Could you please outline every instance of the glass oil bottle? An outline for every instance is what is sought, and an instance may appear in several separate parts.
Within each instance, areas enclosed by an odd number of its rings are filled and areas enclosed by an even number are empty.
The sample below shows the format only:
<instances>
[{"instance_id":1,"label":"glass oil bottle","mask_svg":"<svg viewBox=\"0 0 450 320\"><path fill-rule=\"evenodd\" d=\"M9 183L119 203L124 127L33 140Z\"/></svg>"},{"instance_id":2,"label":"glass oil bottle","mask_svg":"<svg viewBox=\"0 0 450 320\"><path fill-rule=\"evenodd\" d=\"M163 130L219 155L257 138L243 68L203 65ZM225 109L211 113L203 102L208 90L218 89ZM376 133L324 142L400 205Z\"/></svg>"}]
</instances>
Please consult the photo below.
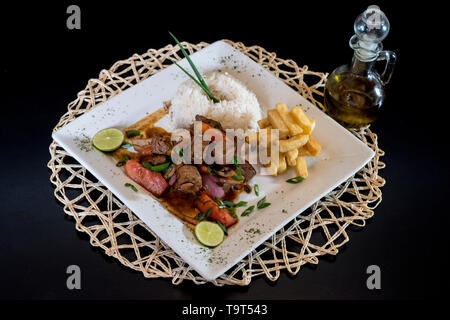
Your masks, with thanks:
<instances>
[{"instance_id":1,"label":"glass oil bottle","mask_svg":"<svg viewBox=\"0 0 450 320\"><path fill-rule=\"evenodd\" d=\"M388 19L378 6L370 6L355 20L354 27L355 34L350 40L350 46L354 51L352 64L339 67L330 74L325 85L324 96L325 107L328 114L343 125L350 128L358 128L368 125L377 119L385 98L385 87L390 80L396 60L395 52L383 50L381 41L387 36L390 26ZM373 66L378 61L385 61L384 70L380 75Z\"/></svg>"}]
</instances>

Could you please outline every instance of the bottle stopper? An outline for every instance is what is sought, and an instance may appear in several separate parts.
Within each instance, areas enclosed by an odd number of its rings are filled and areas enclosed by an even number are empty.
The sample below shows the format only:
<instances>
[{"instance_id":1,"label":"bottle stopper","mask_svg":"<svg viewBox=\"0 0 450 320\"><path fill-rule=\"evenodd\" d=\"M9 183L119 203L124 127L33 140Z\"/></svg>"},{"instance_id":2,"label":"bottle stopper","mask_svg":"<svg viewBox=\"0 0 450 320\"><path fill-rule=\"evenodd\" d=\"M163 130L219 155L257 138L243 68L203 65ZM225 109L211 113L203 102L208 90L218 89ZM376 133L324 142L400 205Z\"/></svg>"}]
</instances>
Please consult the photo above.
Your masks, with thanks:
<instances>
[{"instance_id":1,"label":"bottle stopper","mask_svg":"<svg viewBox=\"0 0 450 320\"><path fill-rule=\"evenodd\" d=\"M350 40L350 46L354 49L357 56L361 61L371 61L375 60L382 49L382 42L388 34L390 29L390 23L383 11L381 11L379 7L375 5L371 5L361 14L357 17L354 23L354 29L355 35Z\"/></svg>"}]
</instances>

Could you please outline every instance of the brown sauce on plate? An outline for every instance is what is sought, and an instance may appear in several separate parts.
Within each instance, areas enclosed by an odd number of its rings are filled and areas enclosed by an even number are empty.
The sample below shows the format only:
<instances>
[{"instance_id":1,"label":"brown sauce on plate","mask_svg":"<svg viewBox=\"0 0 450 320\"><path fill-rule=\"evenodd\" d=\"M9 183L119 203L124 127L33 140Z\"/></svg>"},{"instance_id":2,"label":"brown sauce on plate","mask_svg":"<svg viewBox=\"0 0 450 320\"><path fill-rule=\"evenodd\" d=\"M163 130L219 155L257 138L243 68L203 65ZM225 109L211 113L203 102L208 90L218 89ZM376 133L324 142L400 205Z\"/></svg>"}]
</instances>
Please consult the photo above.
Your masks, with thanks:
<instances>
[{"instance_id":1,"label":"brown sauce on plate","mask_svg":"<svg viewBox=\"0 0 450 320\"><path fill-rule=\"evenodd\" d=\"M195 206L195 195L186 194L172 189L167 192L163 194L160 198L156 198L167 210L176 216L182 221L187 223L187 226L193 229L198 222L195 218L200 212ZM234 190L227 192L222 200L233 201L237 200L243 189L241 190Z\"/></svg>"},{"instance_id":2,"label":"brown sauce on plate","mask_svg":"<svg viewBox=\"0 0 450 320\"><path fill-rule=\"evenodd\" d=\"M160 202L169 212L173 214L186 224L188 227L193 229L198 222L196 217L200 212L195 206L195 195L186 194L170 188L160 197L156 197L149 192L150 196ZM147 139L156 134L170 137L171 133L160 127L152 125L167 114L167 111L164 107L140 120L136 123L124 129L124 133L128 130L140 130L140 139ZM140 160L140 154L129 150L126 148L120 148L113 152L112 155L118 162L123 161L125 155L130 159ZM241 193L244 191L244 188L237 190L231 190L226 193L223 199L232 202L236 201ZM131 143L131 139L126 138L124 143L129 142Z\"/></svg>"}]
</instances>

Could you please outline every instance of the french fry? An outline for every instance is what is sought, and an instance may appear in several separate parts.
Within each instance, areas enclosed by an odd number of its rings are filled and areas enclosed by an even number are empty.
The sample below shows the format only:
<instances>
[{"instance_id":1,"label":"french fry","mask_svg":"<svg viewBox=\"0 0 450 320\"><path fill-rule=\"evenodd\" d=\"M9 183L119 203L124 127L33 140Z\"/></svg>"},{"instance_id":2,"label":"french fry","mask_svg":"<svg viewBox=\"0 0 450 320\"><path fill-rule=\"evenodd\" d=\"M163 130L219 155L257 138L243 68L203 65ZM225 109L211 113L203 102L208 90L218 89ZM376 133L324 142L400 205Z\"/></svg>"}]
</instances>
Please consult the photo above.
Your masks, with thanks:
<instances>
[{"instance_id":1,"label":"french fry","mask_svg":"<svg viewBox=\"0 0 450 320\"><path fill-rule=\"evenodd\" d=\"M321 145L312 137L314 136L310 136L308 141L304 146L304 147L308 152L310 155L311 156L317 156L317 155L321 150Z\"/></svg>"},{"instance_id":2,"label":"french fry","mask_svg":"<svg viewBox=\"0 0 450 320\"><path fill-rule=\"evenodd\" d=\"M295 121L289 111L287 107L284 103L277 103L276 105L276 109L278 112L281 118L284 122L289 131L289 134L292 136L303 133L303 130Z\"/></svg>"},{"instance_id":3,"label":"french fry","mask_svg":"<svg viewBox=\"0 0 450 320\"><path fill-rule=\"evenodd\" d=\"M269 122L268 118L264 118L262 119L261 119L257 121L258 125L261 129L263 129L269 126L270 126L270 120Z\"/></svg>"},{"instance_id":4,"label":"french fry","mask_svg":"<svg viewBox=\"0 0 450 320\"><path fill-rule=\"evenodd\" d=\"M279 155L279 160L278 165L277 174L280 174L284 173L287 169L286 159L285 154L281 153Z\"/></svg>"},{"instance_id":5,"label":"french fry","mask_svg":"<svg viewBox=\"0 0 450 320\"><path fill-rule=\"evenodd\" d=\"M247 143L251 143L255 142L255 141L259 143L261 139L261 136L265 136L269 144L272 139L272 133L271 131L272 127L269 125L268 127L264 128L259 131L254 132L250 132L245 138L245 140ZM274 137L273 137L274 140L276 138Z\"/></svg>"},{"instance_id":6,"label":"french fry","mask_svg":"<svg viewBox=\"0 0 450 320\"><path fill-rule=\"evenodd\" d=\"M309 119L311 123L311 132L308 134L311 134L315 127L316 122L314 121L316 120Z\"/></svg>"},{"instance_id":7,"label":"french fry","mask_svg":"<svg viewBox=\"0 0 450 320\"><path fill-rule=\"evenodd\" d=\"M296 171L297 175L301 177L306 178L308 177L308 173L306 163L305 157L300 156L297 158L296 165Z\"/></svg>"},{"instance_id":8,"label":"french fry","mask_svg":"<svg viewBox=\"0 0 450 320\"><path fill-rule=\"evenodd\" d=\"M289 135L289 131L287 127L277 110L268 110L268 119L274 129L278 129L279 131L279 137L281 138L285 138Z\"/></svg>"},{"instance_id":9,"label":"french fry","mask_svg":"<svg viewBox=\"0 0 450 320\"><path fill-rule=\"evenodd\" d=\"M305 156L316 156L321 150L320 144L311 136L311 132L315 129L316 122L308 118L299 105L294 107L290 111L285 103L277 103L275 109L267 110L267 117L258 121L258 126L262 129L267 129L267 136L261 129L259 132L250 134L246 137L246 141L252 143L256 142L260 147L267 148L268 154L271 157L269 163L264 165L267 174L276 176L285 172L290 167L294 167L299 177L308 178L308 173ZM278 129L278 137L273 136L274 130ZM278 149L278 154L275 149L272 144Z\"/></svg>"},{"instance_id":10,"label":"french fry","mask_svg":"<svg viewBox=\"0 0 450 320\"><path fill-rule=\"evenodd\" d=\"M281 139L279 142L279 151L284 153L294 149L297 149L301 147L306 144L310 136L301 134L295 136L288 139Z\"/></svg>"},{"instance_id":11,"label":"french fry","mask_svg":"<svg viewBox=\"0 0 450 320\"><path fill-rule=\"evenodd\" d=\"M275 107L276 109L279 113L281 116L281 114L285 114L289 112L288 108L287 108L286 104L282 103L277 103Z\"/></svg>"},{"instance_id":12,"label":"french fry","mask_svg":"<svg viewBox=\"0 0 450 320\"><path fill-rule=\"evenodd\" d=\"M306 150L305 146L303 146L297 149L298 151L298 156L303 156L301 157L307 156L311 156L311 155L307 149Z\"/></svg>"},{"instance_id":13,"label":"french fry","mask_svg":"<svg viewBox=\"0 0 450 320\"><path fill-rule=\"evenodd\" d=\"M299 126L303 129L303 134L309 134L311 133L313 129L313 125L314 125L299 106L294 106L290 111L290 113Z\"/></svg>"},{"instance_id":14,"label":"french fry","mask_svg":"<svg viewBox=\"0 0 450 320\"><path fill-rule=\"evenodd\" d=\"M291 166L291 167L296 165L296 160L298 156L298 150L300 149L294 149L287 152L286 153L286 160L288 165Z\"/></svg>"},{"instance_id":15,"label":"french fry","mask_svg":"<svg viewBox=\"0 0 450 320\"><path fill-rule=\"evenodd\" d=\"M270 164L264 165L264 166L266 170L267 174L274 176L277 176L278 172L279 162L279 158L278 156L275 160L275 161L268 163Z\"/></svg>"},{"instance_id":16,"label":"french fry","mask_svg":"<svg viewBox=\"0 0 450 320\"><path fill-rule=\"evenodd\" d=\"M271 128L269 128L258 131L257 137L258 141L258 148L257 155L258 159L264 164L267 160L266 156L271 158L272 151L276 153L276 161L278 161L279 140L277 135L271 131ZM253 142L254 136L252 134L249 140L250 148L254 146ZM263 165L268 168L272 163L268 163ZM274 171L277 171L278 163L275 168L271 169ZM253 148L249 150L254 150Z\"/></svg>"}]
</instances>

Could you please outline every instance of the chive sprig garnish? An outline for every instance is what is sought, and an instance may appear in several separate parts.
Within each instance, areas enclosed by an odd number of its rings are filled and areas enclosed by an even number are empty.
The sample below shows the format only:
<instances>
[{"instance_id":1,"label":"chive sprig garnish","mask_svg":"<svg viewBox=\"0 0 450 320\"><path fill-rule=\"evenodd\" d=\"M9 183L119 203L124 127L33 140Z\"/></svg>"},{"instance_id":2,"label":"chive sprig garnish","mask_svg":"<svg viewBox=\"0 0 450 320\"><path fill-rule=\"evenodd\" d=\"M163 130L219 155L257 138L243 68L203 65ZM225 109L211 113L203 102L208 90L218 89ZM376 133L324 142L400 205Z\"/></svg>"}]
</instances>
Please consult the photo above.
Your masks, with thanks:
<instances>
[{"instance_id":1,"label":"chive sprig garnish","mask_svg":"<svg viewBox=\"0 0 450 320\"><path fill-rule=\"evenodd\" d=\"M218 99L214 97L200 73L190 58L190 57L176 37L170 32L169 33L176 42L180 48L182 53L190 65L195 74L197 78L197 79L182 67L175 61L171 59L170 60L176 65L187 75L198 85L202 88L202 89L214 103L218 103L219 101Z\"/></svg>"}]
</instances>

